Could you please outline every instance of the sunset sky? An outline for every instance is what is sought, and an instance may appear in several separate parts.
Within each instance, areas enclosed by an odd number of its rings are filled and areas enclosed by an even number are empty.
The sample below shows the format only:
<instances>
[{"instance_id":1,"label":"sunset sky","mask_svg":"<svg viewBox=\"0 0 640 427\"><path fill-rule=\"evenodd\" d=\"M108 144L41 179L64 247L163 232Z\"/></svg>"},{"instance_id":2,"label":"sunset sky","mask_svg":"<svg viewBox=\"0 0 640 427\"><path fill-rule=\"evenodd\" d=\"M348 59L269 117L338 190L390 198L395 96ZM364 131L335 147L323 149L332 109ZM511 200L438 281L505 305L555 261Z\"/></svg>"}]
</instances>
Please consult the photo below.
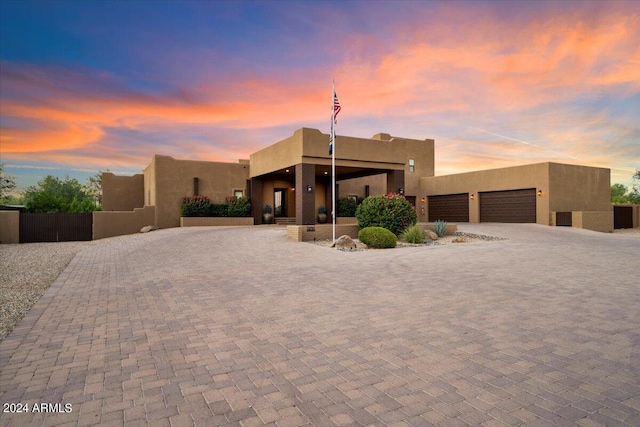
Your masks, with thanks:
<instances>
[{"instance_id":1,"label":"sunset sky","mask_svg":"<svg viewBox=\"0 0 640 427\"><path fill-rule=\"evenodd\" d=\"M0 160L21 186L32 185L47 174L78 177L81 181L105 168L120 174L140 173L156 153L183 159L234 161L287 137L303 125L329 133L332 78L342 107L336 133L367 138L379 132L418 139L433 138L436 143L436 175L548 161L611 168L611 181L629 185L635 168L640 167L640 7L638 2L592 1L508 1L305 2L283 1L44 1L0 1Z\"/></svg>"}]
</instances>

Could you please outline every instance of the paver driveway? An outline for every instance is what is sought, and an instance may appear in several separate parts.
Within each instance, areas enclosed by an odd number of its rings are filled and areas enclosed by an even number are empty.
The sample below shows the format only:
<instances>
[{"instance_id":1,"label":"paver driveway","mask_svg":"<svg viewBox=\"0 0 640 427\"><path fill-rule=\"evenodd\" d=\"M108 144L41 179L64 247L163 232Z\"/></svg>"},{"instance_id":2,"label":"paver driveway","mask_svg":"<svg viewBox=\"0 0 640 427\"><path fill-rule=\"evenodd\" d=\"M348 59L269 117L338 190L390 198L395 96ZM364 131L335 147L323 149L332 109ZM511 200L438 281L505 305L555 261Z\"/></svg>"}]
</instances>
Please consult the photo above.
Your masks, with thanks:
<instances>
[{"instance_id":1,"label":"paver driveway","mask_svg":"<svg viewBox=\"0 0 640 427\"><path fill-rule=\"evenodd\" d=\"M253 426L273 423L279 426L326 425L640 425L640 238L534 225L463 225L462 230L508 237L507 241L347 253L315 245L288 241L282 227L167 229L83 250L11 335L0 346L2 403L49 403L45 408L63 413L1 414L1 425L234 425Z\"/></svg>"}]
</instances>

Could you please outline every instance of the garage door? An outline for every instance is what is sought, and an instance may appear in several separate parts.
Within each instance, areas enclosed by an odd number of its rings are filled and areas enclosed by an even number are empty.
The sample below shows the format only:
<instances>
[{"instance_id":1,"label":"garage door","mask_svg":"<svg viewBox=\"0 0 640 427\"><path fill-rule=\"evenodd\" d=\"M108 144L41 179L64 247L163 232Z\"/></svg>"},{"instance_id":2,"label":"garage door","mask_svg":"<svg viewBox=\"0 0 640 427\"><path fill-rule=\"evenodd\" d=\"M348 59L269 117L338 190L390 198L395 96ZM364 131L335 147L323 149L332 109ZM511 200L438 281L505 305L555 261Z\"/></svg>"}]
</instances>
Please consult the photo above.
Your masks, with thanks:
<instances>
[{"instance_id":1,"label":"garage door","mask_svg":"<svg viewBox=\"0 0 640 427\"><path fill-rule=\"evenodd\" d=\"M520 190L514 190L490 192L480 192L480 222L526 223L536 223L536 189L522 189Z\"/></svg>"},{"instance_id":2,"label":"garage door","mask_svg":"<svg viewBox=\"0 0 640 427\"><path fill-rule=\"evenodd\" d=\"M437 220L442 220L450 222L469 222L469 196L468 193L461 194L428 196L428 205L429 221L433 222Z\"/></svg>"}]
</instances>

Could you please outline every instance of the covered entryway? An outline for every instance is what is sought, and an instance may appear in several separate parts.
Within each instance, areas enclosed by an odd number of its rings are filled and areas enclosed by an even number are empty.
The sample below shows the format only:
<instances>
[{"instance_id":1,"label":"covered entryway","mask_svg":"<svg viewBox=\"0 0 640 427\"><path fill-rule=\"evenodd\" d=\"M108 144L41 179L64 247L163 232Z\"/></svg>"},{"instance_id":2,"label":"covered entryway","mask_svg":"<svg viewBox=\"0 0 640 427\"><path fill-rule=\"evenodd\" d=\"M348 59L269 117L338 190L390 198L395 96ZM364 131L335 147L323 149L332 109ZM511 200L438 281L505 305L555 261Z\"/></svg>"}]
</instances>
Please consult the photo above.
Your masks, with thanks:
<instances>
[{"instance_id":1,"label":"covered entryway","mask_svg":"<svg viewBox=\"0 0 640 427\"><path fill-rule=\"evenodd\" d=\"M509 190L504 191L484 192L479 192L480 214L480 222L524 223L536 223L536 188L529 189Z\"/></svg>"},{"instance_id":2,"label":"covered entryway","mask_svg":"<svg viewBox=\"0 0 640 427\"><path fill-rule=\"evenodd\" d=\"M428 211L429 221L433 222L438 220L442 220L450 222L469 222L469 193L462 193L460 194L440 195L428 196Z\"/></svg>"}]
</instances>

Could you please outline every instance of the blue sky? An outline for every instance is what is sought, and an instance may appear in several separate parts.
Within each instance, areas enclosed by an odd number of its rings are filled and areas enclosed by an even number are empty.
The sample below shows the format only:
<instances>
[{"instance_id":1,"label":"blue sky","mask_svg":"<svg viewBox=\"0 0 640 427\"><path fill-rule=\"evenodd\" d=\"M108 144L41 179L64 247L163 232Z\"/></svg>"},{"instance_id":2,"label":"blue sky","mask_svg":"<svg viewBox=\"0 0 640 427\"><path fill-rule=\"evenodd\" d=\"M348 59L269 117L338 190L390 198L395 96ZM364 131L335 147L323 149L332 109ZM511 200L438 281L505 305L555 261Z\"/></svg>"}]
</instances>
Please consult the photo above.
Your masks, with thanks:
<instances>
[{"instance_id":1,"label":"blue sky","mask_svg":"<svg viewBox=\"0 0 640 427\"><path fill-rule=\"evenodd\" d=\"M157 153L179 158L232 161L285 138L304 125L328 133L332 78L342 106L337 133L367 138L381 131L403 137L436 139L436 175L548 161L612 168L612 182L630 183L632 174L640 165L640 11L636 2L480 2L388 2L80 1L0 1L0 160L21 186L31 185L46 174L84 178L106 168L120 174L139 173Z\"/></svg>"}]
</instances>

